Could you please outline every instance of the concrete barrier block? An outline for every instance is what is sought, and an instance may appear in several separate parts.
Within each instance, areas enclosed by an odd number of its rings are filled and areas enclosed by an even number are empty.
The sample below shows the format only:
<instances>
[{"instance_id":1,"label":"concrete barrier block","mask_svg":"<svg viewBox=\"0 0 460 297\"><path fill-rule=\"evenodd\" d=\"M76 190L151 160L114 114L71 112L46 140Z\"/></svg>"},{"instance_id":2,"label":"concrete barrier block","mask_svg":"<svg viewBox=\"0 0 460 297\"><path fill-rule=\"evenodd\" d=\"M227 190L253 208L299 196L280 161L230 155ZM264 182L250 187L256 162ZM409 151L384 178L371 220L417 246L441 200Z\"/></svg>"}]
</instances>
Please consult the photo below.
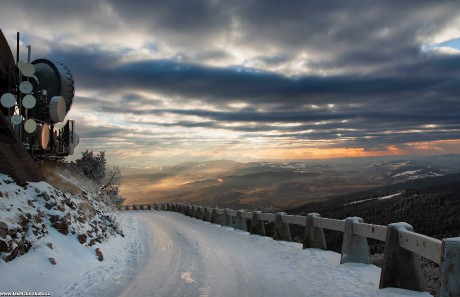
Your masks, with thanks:
<instances>
[{"instance_id":1,"label":"concrete barrier block","mask_svg":"<svg viewBox=\"0 0 460 297\"><path fill-rule=\"evenodd\" d=\"M235 222L235 226L234 228L239 230L246 231L247 231L247 226L246 219L241 216L241 214L245 211L239 210L237 213Z\"/></svg>"},{"instance_id":2,"label":"concrete barrier block","mask_svg":"<svg viewBox=\"0 0 460 297\"><path fill-rule=\"evenodd\" d=\"M219 224L221 223L220 220L220 216L217 212L217 208L215 208L212 210L211 217L211 223L215 224Z\"/></svg>"},{"instance_id":3,"label":"concrete barrier block","mask_svg":"<svg viewBox=\"0 0 460 297\"><path fill-rule=\"evenodd\" d=\"M229 208L227 208L223 210L223 213L221 222L221 226L232 227L233 227L233 222L232 218L228 213Z\"/></svg>"},{"instance_id":4,"label":"concrete barrier block","mask_svg":"<svg viewBox=\"0 0 460 297\"><path fill-rule=\"evenodd\" d=\"M384 262L382 267L379 287L381 288L392 287L423 292L425 289L424 279L420 263L420 256L399 246L399 235L398 230L404 230L413 231L413 227L406 223L394 223L387 226L387 236L385 244L384 257Z\"/></svg>"},{"instance_id":5,"label":"concrete barrier block","mask_svg":"<svg viewBox=\"0 0 460 297\"><path fill-rule=\"evenodd\" d=\"M351 217L345 219L345 228L342 246L341 260L341 264L349 262L354 263L372 264L371 260L367 238L362 236L359 236L353 233L353 223L363 223L363 219L356 217Z\"/></svg>"},{"instance_id":6,"label":"concrete barrier block","mask_svg":"<svg viewBox=\"0 0 460 297\"><path fill-rule=\"evenodd\" d=\"M255 211L252 213L252 217L250 229L250 234L255 234L265 236L265 231L264 224L263 220L260 220L258 215L262 212L258 211Z\"/></svg>"},{"instance_id":7,"label":"concrete barrier block","mask_svg":"<svg viewBox=\"0 0 460 297\"><path fill-rule=\"evenodd\" d=\"M313 225L313 221L314 217L320 217L320 215L316 213L308 213L307 216L303 246L304 249L309 248L316 248L326 250L327 248L324 233L322 228L316 227Z\"/></svg>"},{"instance_id":8,"label":"concrete barrier block","mask_svg":"<svg viewBox=\"0 0 460 297\"><path fill-rule=\"evenodd\" d=\"M276 240L292 241L292 239L289 224L282 222L282 216L287 214L283 212L278 212L280 213L276 213L273 239Z\"/></svg>"},{"instance_id":9,"label":"concrete barrier block","mask_svg":"<svg viewBox=\"0 0 460 297\"><path fill-rule=\"evenodd\" d=\"M441 259L440 268L439 287L438 296L441 297L460 296L460 237L455 238L447 238L442 240L442 244Z\"/></svg>"}]
</instances>

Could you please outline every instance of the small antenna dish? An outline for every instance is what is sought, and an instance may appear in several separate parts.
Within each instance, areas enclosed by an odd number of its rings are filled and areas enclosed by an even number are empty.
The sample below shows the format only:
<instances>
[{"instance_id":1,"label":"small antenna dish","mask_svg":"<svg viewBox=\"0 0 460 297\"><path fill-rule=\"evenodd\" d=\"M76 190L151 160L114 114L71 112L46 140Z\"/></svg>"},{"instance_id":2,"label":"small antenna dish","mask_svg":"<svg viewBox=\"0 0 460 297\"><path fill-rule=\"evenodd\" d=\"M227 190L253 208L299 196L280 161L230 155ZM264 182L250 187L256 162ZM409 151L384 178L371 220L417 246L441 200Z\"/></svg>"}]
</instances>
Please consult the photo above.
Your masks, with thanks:
<instances>
[{"instance_id":1,"label":"small antenna dish","mask_svg":"<svg viewBox=\"0 0 460 297\"><path fill-rule=\"evenodd\" d=\"M14 115L11 117L11 121L14 125L18 125L21 124L23 119L22 120L22 116L18 115Z\"/></svg>"},{"instance_id":2,"label":"small antenna dish","mask_svg":"<svg viewBox=\"0 0 460 297\"><path fill-rule=\"evenodd\" d=\"M31 119L29 119L25 121L24 126L24 130L28 133L30 134L35 132L37 128L37 124L36 124L35 120Z\"/></svg>"},{"instance_id":3,"label":"small antenna dish","mask_svg":"<svg viewBox=\"0 0 460 297\"><path fill-rule=\"evenodd\" d=\"M73 141L72 143L74 146L75 147L79 144L80 138L80 136L76 133L74 133L73 137Z\"/></svg>"},{"instance_id":4,"label":"small antenna dish","mask_svg":"<svg viewBox=\"0 0 460 297\"><path fill-rule=\"evenodd\" d=\"M65 99L61 96L55 96L51 99L49 107L49 113L50 119L54 122L60 122L64 121L66 113L66 104Z\"/></svg>"},{"instance_id":5,"label":"small antenna dish","mask_svg":"<svg viewBox=\"0 0 460 297\"><path fill-rule=\"evenodd\" d=\"M34 96L30 95L26 95L23 99L22 102L23 106L28 109L30 109L34 108L36 104L36 100Z\"/></svg>"},{"instance_id":6,"label":"small antenna dish","mask_svg":"<svg viewBox=\"0 0 460 297\"><path fill-rule=\"evenodd\" d=\"M35 73L35 66L33 64L29 63L24 63L20 65L19 66L19 67L21 74L27 77L32 77Z\"/></svg>"},{"instance_id":7,"label":"small antenna dish","mask_svg":"<svg viewBox=\"0 0 460 297\"><path fill-rule=\"evenodd\" d=\"M33 90L33 85L28 81L24 81L20 83L19 88L21 92L21 93L26 94L30 94Z\"/></svg>"},{"instance_id":8,"label":"small antenna dish","mask_svg":"<svg viewBox=\"0 0 460 297\"><path fill-rule=\"evenodd\" d=\"M15 106L16 100L15 96L13 94L9 93L6 93L1 96L1 102L2 106L7 107L5 108L10 108Z\"/></svg>"},{"instance_id":9,"label":"small antenna dish","mask_svg":"<svg viewBox=\"0 0 460 297\"><path fill-rule=\"evenodd\" d=\"M49 141L49 127L47 124L43 124L43 125L37 127L37 131L36 132L38 139L38 141L42 149L46 149L48 145Z\"/></svg>"}]
</instances>

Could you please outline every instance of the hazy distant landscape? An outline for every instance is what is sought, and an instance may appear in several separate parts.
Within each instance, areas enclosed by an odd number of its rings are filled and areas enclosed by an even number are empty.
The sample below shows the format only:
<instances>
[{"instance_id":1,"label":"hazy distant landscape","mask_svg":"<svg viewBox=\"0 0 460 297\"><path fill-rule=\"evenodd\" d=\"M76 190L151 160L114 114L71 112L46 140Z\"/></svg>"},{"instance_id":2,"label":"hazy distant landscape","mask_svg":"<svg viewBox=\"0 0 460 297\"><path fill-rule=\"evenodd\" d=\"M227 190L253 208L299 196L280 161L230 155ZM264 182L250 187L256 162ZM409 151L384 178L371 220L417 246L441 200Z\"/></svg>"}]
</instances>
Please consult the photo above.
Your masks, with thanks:
<instances>
[{"instance_id":1,"label":"hazy distant landscape","mask_svg":"<svg viewBox=\"0 0 460 297\"><path fill-rule=\"evenodd\" d=\"M241 163L233 161L223 160L184 163L176 166L166 166L143 170L138 174L125 174L122 181L122 192L128 199L125 203L150 203L168 201L202 204L211 206L268 210L292 208L308 203L320 202L330 198L424 178L437 177L460 172L460 155L440 155L442 156L414 157L346 158L342 159L299 161L293 162L259 162Z\"/></svg>"}]
</instances>

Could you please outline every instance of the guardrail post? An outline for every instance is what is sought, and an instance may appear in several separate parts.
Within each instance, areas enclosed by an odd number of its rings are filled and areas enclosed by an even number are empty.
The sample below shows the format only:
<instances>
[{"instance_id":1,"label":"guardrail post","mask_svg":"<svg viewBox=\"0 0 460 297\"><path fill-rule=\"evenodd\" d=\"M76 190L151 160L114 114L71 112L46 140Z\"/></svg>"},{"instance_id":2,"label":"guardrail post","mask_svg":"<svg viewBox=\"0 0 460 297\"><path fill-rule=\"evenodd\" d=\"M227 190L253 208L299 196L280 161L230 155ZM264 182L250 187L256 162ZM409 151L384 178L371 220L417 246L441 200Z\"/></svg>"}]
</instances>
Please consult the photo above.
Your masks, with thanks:
<instances>
[{"instance_id":1,"label":"guardrail post","mask_svg":"<svg viewBox=\"0 0 460 297\"><path fill-rule=\"evenodd\" d=\"M460 296L460 237L455 238L446 238L442 240L441 262L440 265L439 289L438 293L439 297Z\"/></svg>"},{"instance_id":2,"label":"guardrail post","mask_svg":"<svg viewBox=\"0 0 460 297\"><path fill-rule=\"evenodd\" d=\"M379 288L393 287L422 292L425 291L424 279L420 264L420 256L399 246L399 234L398 230L404 230L413 231L413 227L406 223L394 223L388 225L386 243L385 241L384 260L381 272Z\"/></svg>"},{"instance_id":3,"label":"guardrail post","mask_svg":"<svg viewBox=\"0 0 460 297\"><path fill-rule=\"evenodd\" d=\"M210 217L211 215L208 210L207 207L203 207L203 221L211 222L210 221Z\"/></svg>"},{"instance_id":4,"label":"guardrail post","mask_svg":"<svg viewBox=\"0 0 460 297\"><path fill-rule=\"evenodd\" d=\"M276 213L273 239L276 240L292 241L292 239L289 224L285 223L282 221L282 217L287 214L284 212L280 212Z\"/></svg>"},{"instance_id":5,"label":"guardrail post","mask_svg":"<svg viewBox=\"0 0 460 297\"><path fill-rule=\"evenodd\" d=\"M367 239L367 238L363 236L359 236L353 233L353 223L363 223L363 219L358 217L350 217L345 219L345 228L342 245L341 261L340 262L341 264L350 262L353 263L371 264L371 261Z\"/></svg>"},{"instance_id":6,"label":"guardrail post","mask_svg":"<svg viewBox=\"0 0 460 297\"><path fill-rule=\"evenodd\" d=\"M213 208L211 215L211 223L216 224L220 224L220 217L218 213L217 212L217 208Z\"/></svg>"},{"instance_id":7,"label":"guardrail post","mask_svg":"<svg viewBox=\"0 0 460 297\"><path fill-rule=\"evenodd\" d=\"M242 213L245 211L239 210L237 212L235 223L235 227L233 228L238 229L243 231L247 231L247 228L246 219L242 217Z\"/></svg>"},{"instance_id":8,"label":"guardrail post","mask_svg":"<svg viewBox=\"0 0 460 297\"><path fill-rule=\"evenodd\" d=\"M259 214L262 212L260 211L253 211L252 216L251 224L250 229L250 234L255 234L263 236L265 236L265 232L264 223L263 221L259 219Z\"/></svg>"},{"instance_id":9,"label":"guardrail post","mask_svg":"<svg viewBox=\"0 0 460 297\"><path fill-rule=\"evenodd\" d=\"M223 211L221 223L221 226L232 227L233 227L233 223L232 218L228 213L229 208L225 208Z\"/></svg>"},{"instance_id":10,"label":"guardrail post","mask_svg":"<svg viewBox=\"0 0 460 297\"><path fill-rule=\"evenodd\" d=\"M327 248L324 233L322 228L316 227L314 225L313 220L315 217L319 217L321 216L317 213L308 213L306 221L305 234L303 243L303 247L304 249L309 248L316 248L326 250Z\"/></svg>"}]
</instances>

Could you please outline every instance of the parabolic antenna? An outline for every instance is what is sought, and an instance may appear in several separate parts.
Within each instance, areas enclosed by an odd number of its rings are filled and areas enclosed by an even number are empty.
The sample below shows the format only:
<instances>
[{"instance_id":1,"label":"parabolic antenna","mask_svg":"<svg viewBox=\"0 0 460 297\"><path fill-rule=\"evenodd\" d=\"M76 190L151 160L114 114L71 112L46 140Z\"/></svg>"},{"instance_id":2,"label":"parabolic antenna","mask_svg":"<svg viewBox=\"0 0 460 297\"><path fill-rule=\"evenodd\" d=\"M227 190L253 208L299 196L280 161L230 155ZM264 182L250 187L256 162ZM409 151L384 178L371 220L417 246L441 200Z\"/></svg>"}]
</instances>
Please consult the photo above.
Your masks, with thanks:
<instances>
[{"instance_id":1,"label":"parabolic antenna","mask_svg":"<svg viewBox=\"0 0 460 297\"><path fill-rule=\"evenodd\" d=\"M37 127L35 120L31 119L29 119L25 121L24 126L24 130L28 133L30 134L35 132Z\"/></svg>"},{"instance_id":2,"label":"parabolic antenna","mask_svg":"<svg viewBox=\"0 0 460 297\"><path fill-rule=\"evenodd\" d=\"M28 81L22 81L19 86L19 90L24 94L30 94L33 90L33 85Z\"/></svg>"},{"instance_id":3,"label":"parabolic antenna","mask_svg":"<svg viewBox=\"0 0 460 297\"><path fill-rule=\"evenodd\" d=\"M52 98L56 96L61 96L65 99L66 113L70 110L74 97L74 83L72 75L69 69L63 64L58 62L54 63L46 59L37 59L32 62L36 70L35 75L40 83L40 89L47 91L48 98Z\"/></svg>"},{"instance_id":4,"label":"parabolic antenna","mask_svg":"<svg viewBox=\"0 0 460 297\"><path fill-rule=\"evenodd\" d=\"M48 145L49 141L49 127L47 124L43 124L43 125L37 127L36 133L39 145L43 148L41 149L46 149Z\"/></svg>"},{"instance_id":5,"label":"parabolic antenna","mask_svg":"<svg viewBox=\"0 0 460 297\"><path fill-rule=\"evenodd\" d=\"M19 66L19 67L21 74L27 77L32 77L34 75L35 71L35 66L33 64L29 63L24 63L20 65Z\"/></svg>"},{"instance_id":6,"label":"parabolic antenna","mask_svg":"<svg viewBox=\"0 0 460 297\"><path fill-rule=\"evenodd\" d=\"M1 96L1 101L0 99L2 106L3 106L7 108L11 108L11 107L15 106L16 100L15 96L13 94L9 93L6 93Z\"/></svg>"},{"instance_id":7,"label":"parabolic antenna","mask_svg":"<svg viewBox=\"0 0 460 297\"><path fill-rule=\"evenodd\" d=\"M14 125L18 125L22 123L22 116L20 115L14 115L11 117L11 121Z\"/></svg>"},{"instance_id":8,"label":"parabolic antenna","mask_svg":"<svg viewBox=\"0 0 460 297\"><path fill-rule=\"evenodd\" d=\"M72 143L74 146L75 147L79 144L80 138L78 134L77 133L73 133L73 141Z\"/></svg>"},{"instance_id":9,"label":"parabolic antenna","mask_svg":"<svg viewBox=\"0 0 460 297\"><path fill-rule=\"evenodd\" d=\"M56 96L51 99L49 107L49 113L50 119L54 122L60 122L64 121L66 113L66 106L64 98L61 96Z\"/></svg>"},{"instance_id":10,"label":"parabolic antenna","mask_svg":"<svg viewBox=\"0 0 460 297\"><path fill-rule=\"evenodd\" d=\"M23 99L22 102L23 106L28 109L32 109L36 104L36 100L34 96L30 95L26 95Z\"/></svg>"}]
</instances>

